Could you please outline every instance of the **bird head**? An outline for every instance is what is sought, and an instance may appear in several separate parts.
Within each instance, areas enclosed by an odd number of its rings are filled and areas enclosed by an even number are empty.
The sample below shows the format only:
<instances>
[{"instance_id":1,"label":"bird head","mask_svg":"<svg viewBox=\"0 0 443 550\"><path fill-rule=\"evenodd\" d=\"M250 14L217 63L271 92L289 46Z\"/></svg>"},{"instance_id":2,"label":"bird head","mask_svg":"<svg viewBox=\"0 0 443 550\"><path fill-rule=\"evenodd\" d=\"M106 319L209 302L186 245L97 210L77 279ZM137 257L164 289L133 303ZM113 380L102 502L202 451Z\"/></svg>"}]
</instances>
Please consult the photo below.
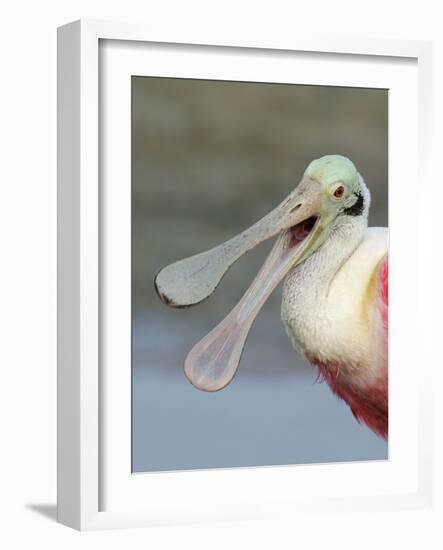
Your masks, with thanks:
<instances>
[{"instance_id":1,"label":"bird head","mask_svg":"<svg viewBox=\"0 0 443 550\"><path fill-rule=\"evenodd\" d=\"M248 229L226 242L210 250L171 264L160 271L155 280L155 287L162 302L174 307L187 307L198 303L205 299L214 291L227 269L243 254L263 241L277 235L277 240L262 268L241 300L224 320L192 349L185 362L185 372L190 381L198 388L209 391L221 389L231 381L237 369L246 338L253 321L270 294L289 271L302 263L324 244L331 232L350 217L359 217L366 222L370 200L369 192L354 165L348 158L338 155L328 155L311 162L298 185L277 207Z\"/></svg>"},{"instance_id":2,"label":"bird head","mask_svg":"<svg viewBox=\"0 0 443 550\"><path fill-rule=\"evenodd\" d=\"M304 178L309 178L321 185L324 198L322 216L332 219L341 215L360 216L367 217L370 203L370 193L352 161L345 157L340 155L328 155L312 161L308 166L304 174Z\"/></svg>"}]
</instances>

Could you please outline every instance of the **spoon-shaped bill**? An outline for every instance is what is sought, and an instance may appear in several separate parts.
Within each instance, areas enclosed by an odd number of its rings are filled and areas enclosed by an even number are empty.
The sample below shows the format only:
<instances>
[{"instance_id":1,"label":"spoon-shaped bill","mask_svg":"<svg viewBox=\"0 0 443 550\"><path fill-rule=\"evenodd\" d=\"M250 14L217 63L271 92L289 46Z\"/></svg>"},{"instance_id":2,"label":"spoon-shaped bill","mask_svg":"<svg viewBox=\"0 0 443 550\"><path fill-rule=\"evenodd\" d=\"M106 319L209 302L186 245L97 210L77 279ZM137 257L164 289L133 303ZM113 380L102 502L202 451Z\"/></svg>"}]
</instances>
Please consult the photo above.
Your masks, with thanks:
<instances>
[{"instance_id":1,"label":"spoon-shaped bill","mask_svg":"<svg viewBox=\"0 0 443 550\"><path fill-rule=\"evenodd\" d=\"M165 304L174 307L185 307L197 304L210 296L229 267L244 254L263 241L270 238L318 213L320 194L320 185L316 181L305 177L296 188L275 208L260 220L246 230L227 241L209 250L173 263L162 269L155 278L155 287L158 295Z\"/></svg>"},{"instance_id":2,"label":"spoon-shaped bill","mask_svg":"<svg viewBox=\"0 0 443 550\"><path fill-rule=\"evenodd\" d=\"M309 235L299 243L294 244L291 230L286 231L279 236L267 259L256 277L242 298L224 320L194 346L186 358L184 368L187 377L193 385L199 389L207 391L216 391L225 387L233 378L237 370L248 333L258 313L270 295L291 268L302 260L306 251L318 230L318 223Z\"/></svg>"}]
</instances>

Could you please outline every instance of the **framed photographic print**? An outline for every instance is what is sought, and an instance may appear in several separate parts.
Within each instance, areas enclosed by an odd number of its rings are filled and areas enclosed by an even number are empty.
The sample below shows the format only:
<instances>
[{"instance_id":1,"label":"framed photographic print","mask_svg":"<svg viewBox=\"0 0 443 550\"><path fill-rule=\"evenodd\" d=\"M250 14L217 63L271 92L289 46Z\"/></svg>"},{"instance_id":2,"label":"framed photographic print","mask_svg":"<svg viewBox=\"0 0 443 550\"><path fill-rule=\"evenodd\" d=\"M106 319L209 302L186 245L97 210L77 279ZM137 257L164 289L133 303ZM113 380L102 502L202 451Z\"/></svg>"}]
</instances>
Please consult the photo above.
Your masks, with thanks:
<instances>
[{"instance_id":1,"label":"framed photographic print","mask_svg":"<svg viewBox=\"0 0 443 550\"><path fill-rule=\"evenodd\" d=\"M428 506L431 496L429 414L430 361L423 360L423 353L430 355L426 271L432 248L421 238L429 220L420 190L428 176L430 46L426 43L301 36L273 40L159 34L139 25L82 20L58 29L59 200L58 521L79 529L89 529L288 516L322 508L376 510Z\"/></svg>"}]
</instances>

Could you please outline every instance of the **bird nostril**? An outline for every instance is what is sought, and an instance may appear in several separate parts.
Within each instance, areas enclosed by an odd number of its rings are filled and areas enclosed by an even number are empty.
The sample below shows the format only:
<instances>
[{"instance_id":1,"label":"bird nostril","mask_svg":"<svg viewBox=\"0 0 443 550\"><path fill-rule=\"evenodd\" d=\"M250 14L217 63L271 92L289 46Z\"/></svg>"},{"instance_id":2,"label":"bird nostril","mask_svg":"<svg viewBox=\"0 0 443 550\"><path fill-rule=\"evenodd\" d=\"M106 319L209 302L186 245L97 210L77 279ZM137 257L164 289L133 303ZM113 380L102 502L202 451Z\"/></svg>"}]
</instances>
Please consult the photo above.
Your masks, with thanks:
<instances>
[{"instance_id":1,"label":"bird nostril","mask_svg":"<svg viewBox=\"0 0 443 550\"><path fill-rule=\"evenodd\" d=\"M294 212L301 207L302 204L300 203L298 204L290 210L290 213L293 213Z\"/></svg>"}]
</instances>

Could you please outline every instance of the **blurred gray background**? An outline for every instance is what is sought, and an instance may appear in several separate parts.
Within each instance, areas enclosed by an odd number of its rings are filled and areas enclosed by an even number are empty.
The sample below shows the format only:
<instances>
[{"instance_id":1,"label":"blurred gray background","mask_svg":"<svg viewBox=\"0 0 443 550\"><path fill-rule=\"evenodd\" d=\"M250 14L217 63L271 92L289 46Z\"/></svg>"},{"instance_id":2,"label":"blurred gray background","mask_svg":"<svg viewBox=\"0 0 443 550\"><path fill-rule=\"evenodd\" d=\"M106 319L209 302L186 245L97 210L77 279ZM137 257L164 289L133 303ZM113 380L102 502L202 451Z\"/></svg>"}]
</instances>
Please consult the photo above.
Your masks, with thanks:
<instances>
[{"instance_id":1,"label":"blurred gray background","mask_svg":"<svg viewBox=\"0 0 443 550\"><path fill-rule=\"evenodd\" d=\"M387 161L388 94L386 90L132 77L132 288L133 316L133 468L134 472L186 469L387 459L387 445L354 419L348 407L332 395L325 383L315 383L316 371L293 350L280 319L281 287L276 291L260 313L250 333L237 377L225 390L212 394L198 391L187 382L181 367L189 349L228 313L251 282L273 243L264 243L234 265L210 300L191 309L173 310L160 303L152 283L157 272L168 263L212 247L250 225L280 202L297 184L310 160L326 154L338 153L351 157L372 191L371 225L387 225L388 200Z\"/></svg>"}]
</instances>

